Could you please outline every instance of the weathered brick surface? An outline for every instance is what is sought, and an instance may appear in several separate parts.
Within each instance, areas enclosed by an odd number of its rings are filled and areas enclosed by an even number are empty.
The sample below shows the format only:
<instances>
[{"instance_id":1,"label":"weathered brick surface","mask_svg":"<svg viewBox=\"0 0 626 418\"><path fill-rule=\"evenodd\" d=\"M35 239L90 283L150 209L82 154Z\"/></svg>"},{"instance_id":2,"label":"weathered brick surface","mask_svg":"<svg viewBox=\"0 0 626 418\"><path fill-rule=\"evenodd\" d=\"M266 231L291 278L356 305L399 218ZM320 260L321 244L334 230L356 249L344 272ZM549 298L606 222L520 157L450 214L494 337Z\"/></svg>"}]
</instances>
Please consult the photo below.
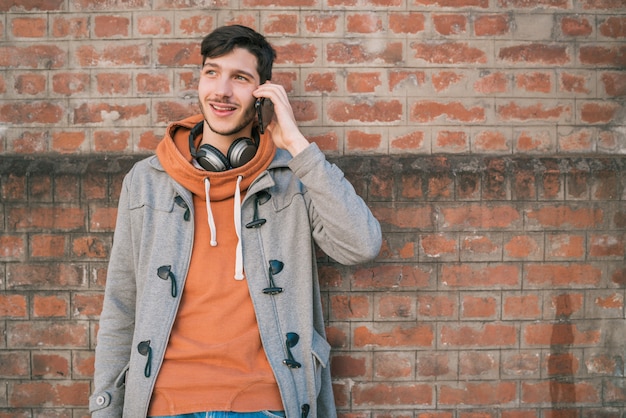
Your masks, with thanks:
<instances>
[{"instance_id":1,"label":"weathered brick surface","mask_svg":"<svg viewBox=\"0 0 626 418\"><path fill-rule=\"evenodd\" d=\"M93 366L93 352L121 181L134 160L154 151L168 122L196 113L200 38L218 25L238 23L254 27L268 36L279 54L272 79L286 88L304 133L340 165L381 222L384 232L383 248L375 263L351 268L339 266L320 253L320 268L333 360L336 400L343 418L492 418L623 417L626 406L624 305L626 282L626 71L626 4L621 0L171 0L0 0L0 343L0 417L87 416L86 403Z\"/></svg>"},{"instance_id":2,"label":"weathered brick surface","mask_svg":"<svg viewBox=\"0 0 626 418\"><path fill-rule=\"evenodd\" d=\"M626 161L623 157L423 156L335 156L329 158L341 167L380 220L385 236L382 250L375 262L355 267L342 267L323 254L318 254L329 341L332 345L336 400L342 417L521 416L616 416L626 405L624 382L626 214ZM52 156L44 160L5 155L0 162L0 188L3 218L0 308L0 374L7 386L0 399L0 416L83 416L93 368L93 351L103 294L107 258L111 247L121 177L140 156L99 157L91 156ZM555 190L562 190L561 199L540 192L547 182ZM72 212L71 221L57 213Z\"/></svg>"}]
</instances>

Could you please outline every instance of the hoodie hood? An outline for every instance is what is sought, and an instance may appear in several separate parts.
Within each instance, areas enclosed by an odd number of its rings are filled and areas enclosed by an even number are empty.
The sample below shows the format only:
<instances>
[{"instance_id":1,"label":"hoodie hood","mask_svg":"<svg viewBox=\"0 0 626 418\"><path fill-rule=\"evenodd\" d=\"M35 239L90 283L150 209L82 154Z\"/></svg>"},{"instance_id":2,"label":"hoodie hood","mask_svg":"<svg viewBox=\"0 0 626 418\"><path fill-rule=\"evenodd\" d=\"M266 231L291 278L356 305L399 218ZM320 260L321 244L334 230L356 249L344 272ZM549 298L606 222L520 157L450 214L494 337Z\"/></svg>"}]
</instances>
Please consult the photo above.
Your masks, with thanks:
<instances>
[{"instance_id":1,"label":"hoodie hood","mask_svg":"<svg viewBox=\"0 0 626 418\"><path fill-rule=\"evenodd\" d=\"M193 160L189 146L189 132L196 124L203 120L203 116L199 114L169 125L163 139L156 148L156 155L167 173L175 180L196 195L205 196L205 178L209 179L211 186L210 200L217 201L232 197L234 192L234 184L239 176L242 177L240 187L242 191L246 190L255 178L267 168L273 159L276 152L276 148L268 133L260 136L259 147L256 154L252 160L243 166L222 172L210 172L193 165ZM196 148L203 138L200 134L194 141Z\"/></svg>"},{"instance_id":2,"label":"hoodie hood","mask_svg":"<svg viewBox=\"0 0 626 418\"><path fill-rule=\"evenodd\" d=\"M200 200L205 201L207 216L207 222L210 234L210 245L214 247L218 245L218 225L216 225L212 202L221 202L228 204L227 200L233 199L232 208L234 230L236 234L235 255L235 279L240 280L244 279L241 237L241 205L242 197L252 182L264 171L268 168L276 153L276 147L269 134L262 135L259 140L258 149L252 160L240 167L221 172L213 172L204 170L194 163L189 146L189 133L194 126L203 120L203 115L197 115L169 125L164 138L157 147L156 154L164 169L171 177L194 195L194 204L198 205ZM197 148L203 136L199 135L194 140L194 146ZM218 206L223 209L219 213L224 213L223 205Z\"/></svg>"}]
</instances>

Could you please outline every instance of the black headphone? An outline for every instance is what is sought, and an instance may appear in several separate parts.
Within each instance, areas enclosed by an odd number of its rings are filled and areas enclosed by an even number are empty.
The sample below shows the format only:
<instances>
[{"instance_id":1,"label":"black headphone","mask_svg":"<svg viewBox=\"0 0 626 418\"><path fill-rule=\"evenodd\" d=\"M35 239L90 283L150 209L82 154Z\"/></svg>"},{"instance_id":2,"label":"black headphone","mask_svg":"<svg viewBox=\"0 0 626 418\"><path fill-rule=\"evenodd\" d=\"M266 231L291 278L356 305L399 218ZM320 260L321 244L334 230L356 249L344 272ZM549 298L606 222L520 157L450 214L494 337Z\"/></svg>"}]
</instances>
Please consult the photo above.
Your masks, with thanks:
<instances>
[{"instance_id":1,"label":"black headphone","mask_svg":"<svg viewBox=\"0 0 626 418\"><path fill-rule=\"evenodd\" d=\"M226 156L215 147L209 144L202 144L196 152L194 144L195 139L199 134L203 132L204 121L201 121L191 129L189 136L190 151L193 158L195 158L201 167L208 171L219 172L243 166L253 159L257 151L259 140L258 133L253 128L253 136L255 140L251 138L243 137L236 139L231 145Z\"/></svg>"}]
</instances>

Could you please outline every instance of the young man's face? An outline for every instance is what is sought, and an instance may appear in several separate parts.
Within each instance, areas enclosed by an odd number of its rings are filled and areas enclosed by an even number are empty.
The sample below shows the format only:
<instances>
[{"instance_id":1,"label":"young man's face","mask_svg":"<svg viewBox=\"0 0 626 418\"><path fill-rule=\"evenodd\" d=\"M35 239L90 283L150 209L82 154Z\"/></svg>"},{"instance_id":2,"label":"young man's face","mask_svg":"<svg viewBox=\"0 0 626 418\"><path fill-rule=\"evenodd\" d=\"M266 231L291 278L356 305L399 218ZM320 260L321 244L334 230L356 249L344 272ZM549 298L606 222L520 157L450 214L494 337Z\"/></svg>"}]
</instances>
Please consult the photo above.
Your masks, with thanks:
<instances>
[{"instance_id":1,"label":"young man's face","mask_svg":"<svg viewBox=\"0 0 626 418\"><path fill-rule=\"evenodd\" d=\"M255 111L254 106L255 98L252 93L260 85L260 78L257 69L257 60L255 56L245 49L235 48L228 54L218 57L206 59L202 69L198 89L200 106L205 119L211 131L220 135L238 137L242 134L249 134L249 130L255 119Z\"/></svg>"}]
</instances>

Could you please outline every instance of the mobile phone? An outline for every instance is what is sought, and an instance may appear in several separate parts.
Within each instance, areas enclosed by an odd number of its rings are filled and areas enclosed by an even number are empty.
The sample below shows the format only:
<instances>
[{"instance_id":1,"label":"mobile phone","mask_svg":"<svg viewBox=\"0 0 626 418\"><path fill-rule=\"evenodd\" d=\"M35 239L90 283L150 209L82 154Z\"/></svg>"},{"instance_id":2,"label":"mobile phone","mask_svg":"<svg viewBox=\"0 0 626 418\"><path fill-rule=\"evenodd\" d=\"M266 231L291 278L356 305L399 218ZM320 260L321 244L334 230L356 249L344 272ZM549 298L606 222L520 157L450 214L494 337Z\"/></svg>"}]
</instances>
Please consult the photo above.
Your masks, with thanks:
<instances>
[{"instance_id":1,"label":"mobile phone","mask_svg":"<svg viewBox=\"0 0 626 418\"><path fill-rule=\"evenodd\" d=\"M258 121L258 125L259 133L263 134L266 126L271 122L274 113L273 104L270 99L262 98L256 99L255 105Z\"/></svg>"}]
</instances>

